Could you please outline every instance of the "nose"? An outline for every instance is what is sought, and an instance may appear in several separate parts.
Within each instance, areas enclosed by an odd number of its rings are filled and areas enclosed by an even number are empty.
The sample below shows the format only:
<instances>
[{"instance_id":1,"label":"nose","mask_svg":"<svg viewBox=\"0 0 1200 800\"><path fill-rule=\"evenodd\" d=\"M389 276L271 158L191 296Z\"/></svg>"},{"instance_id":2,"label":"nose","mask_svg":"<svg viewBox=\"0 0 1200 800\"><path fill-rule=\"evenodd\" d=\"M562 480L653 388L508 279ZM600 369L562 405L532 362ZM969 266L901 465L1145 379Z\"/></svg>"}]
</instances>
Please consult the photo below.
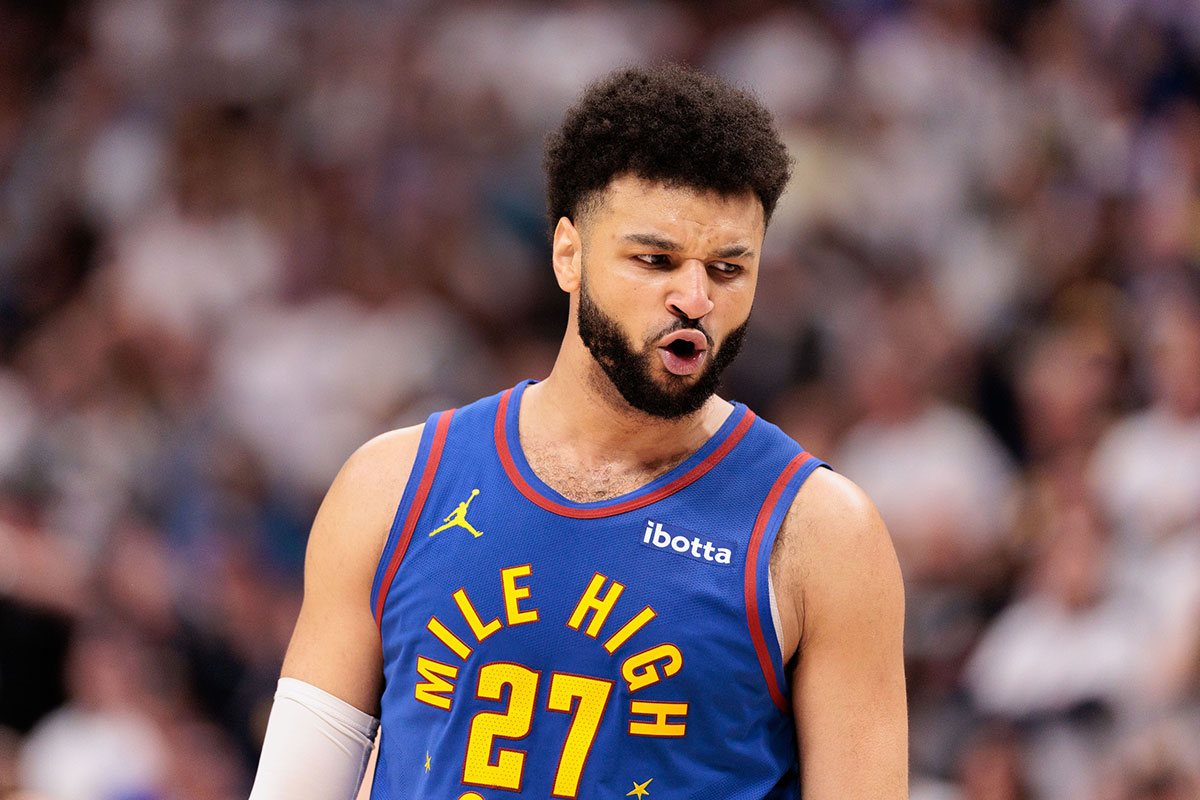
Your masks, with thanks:
<instances>
[{"instance_id":1,"label":"nose","mask_svg":"<svg viewBox=\"0 0 1200 800\"><path fill-rule=\"evenodd\" d=\"M689 319L701 319L713 310L714 304L708 294L708 278L707 269L701 260L689 259L681 264L676 271L666 303L671 313Z\"/></svg>"}]
</instances>

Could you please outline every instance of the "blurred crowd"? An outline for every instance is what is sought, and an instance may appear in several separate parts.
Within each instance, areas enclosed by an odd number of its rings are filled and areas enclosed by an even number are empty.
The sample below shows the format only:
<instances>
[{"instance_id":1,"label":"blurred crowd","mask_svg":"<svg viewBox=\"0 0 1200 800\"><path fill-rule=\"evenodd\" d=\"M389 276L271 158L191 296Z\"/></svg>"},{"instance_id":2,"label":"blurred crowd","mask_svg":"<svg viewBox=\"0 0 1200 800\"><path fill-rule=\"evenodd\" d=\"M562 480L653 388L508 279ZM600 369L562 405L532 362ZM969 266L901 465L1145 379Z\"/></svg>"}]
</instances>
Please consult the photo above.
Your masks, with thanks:
<instances>
[{"instance_id":1,"label":"blurred crowd","mask_svg":"<svg viewBox=\"0 0 1200 800\"><path fill-rule=\"evenodd\" d=\"M891 529L906 576L913 800L1180 800L1200 798L1200 4L1193 0L867 0L511 3L414 0L0 0L0 798L35 800L228 800L245 796L299 597L306 531L324 490L349 452L372 435L549 371L567 311L550 273L540 165L543 138L585 82L621 64L684 60L753 88L778 117L796 168L768 235L750 339L723 392L748 403L868 490Z\"/></svg>"}]
</instances>

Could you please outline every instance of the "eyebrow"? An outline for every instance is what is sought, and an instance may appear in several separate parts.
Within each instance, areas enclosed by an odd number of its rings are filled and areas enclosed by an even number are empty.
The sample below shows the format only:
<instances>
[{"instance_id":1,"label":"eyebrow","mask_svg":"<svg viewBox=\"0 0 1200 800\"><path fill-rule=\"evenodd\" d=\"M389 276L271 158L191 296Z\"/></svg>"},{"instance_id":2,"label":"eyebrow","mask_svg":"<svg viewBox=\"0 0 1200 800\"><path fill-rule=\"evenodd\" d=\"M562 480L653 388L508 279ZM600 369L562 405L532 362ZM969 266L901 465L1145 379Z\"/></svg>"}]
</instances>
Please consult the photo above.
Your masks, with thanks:
<instances>
[{"instance_id":1,"label":"eyebrow","mask_svg":"<svg viewBox=\"0 0 1200 800\"><path fill-rule=\"evenodd\" d=\"M681 246L668 238L648 233L630 233L623 237L625 241L656 249L674 252L680 250Z\"/></svg>"},{"instance_id":2,"label":"eyebrow","mask_svg":"<svg viewBox=\"0 0 1200 800\"><path fill-rule=\"evenodd\" d=\"M631 233L622 237L625 241L668 252L677 252L682 249L680 245L668 238L654 234L646 233ZM745 244L735 243L721 248L712 254L717 258L753 257L754 251Z\"/></svg>"},{"instance_id":3,"label":"eyebrow","mask_svg":"<svg viewBox=\"0 0 1200 800\"><path fill-rule=\"evenodd\" d=\"M753 257L754 251L744 244L732 244L719 249L713 254L718 258Z\"/></svg>"}]
</instances>

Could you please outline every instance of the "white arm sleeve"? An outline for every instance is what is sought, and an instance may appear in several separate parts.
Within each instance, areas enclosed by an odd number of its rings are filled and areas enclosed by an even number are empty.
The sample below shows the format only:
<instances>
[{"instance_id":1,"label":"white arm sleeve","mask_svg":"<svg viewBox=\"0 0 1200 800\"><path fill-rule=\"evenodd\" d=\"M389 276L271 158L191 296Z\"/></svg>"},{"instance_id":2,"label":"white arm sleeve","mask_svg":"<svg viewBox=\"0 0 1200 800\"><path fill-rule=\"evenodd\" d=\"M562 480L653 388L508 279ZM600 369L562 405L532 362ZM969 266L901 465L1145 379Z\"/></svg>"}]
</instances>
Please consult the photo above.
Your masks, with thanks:
<instances>
[{"instance_id":1,"label":"white arm sleeve","mask_svg":"<svg viewBox=\"0 0 1200 800\"><path fill-rule=\"evenodd\" d=\"M379 721L337 697L307 683L293 678L280 678L269 719L259 764L250 800L294 800L299 797L314 800L353 800L365 772Z\"/></svg>"}]
</instances>

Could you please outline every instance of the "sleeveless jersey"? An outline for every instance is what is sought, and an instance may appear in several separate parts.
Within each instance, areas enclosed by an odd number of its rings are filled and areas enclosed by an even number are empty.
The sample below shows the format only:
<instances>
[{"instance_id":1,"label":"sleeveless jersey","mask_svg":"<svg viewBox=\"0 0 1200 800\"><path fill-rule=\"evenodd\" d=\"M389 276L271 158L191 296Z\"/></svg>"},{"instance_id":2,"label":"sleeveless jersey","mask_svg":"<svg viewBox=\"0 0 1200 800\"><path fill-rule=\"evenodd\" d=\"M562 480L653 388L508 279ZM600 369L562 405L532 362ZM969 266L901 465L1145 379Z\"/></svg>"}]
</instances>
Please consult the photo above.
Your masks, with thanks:
<instances>
[{"instance_id":1,"label":"sleeveless jersey","mask_svg":"<svg viewBox=\"0 0 1200 800\"><path fill-rule=\"evenodd\" d=\"M525 382L498 395L429 417L370 595L382 639L384 670L380 748L372 799L495 800L512 796L593 800L631 797L742 800L798 797L797 749L784 667L770 611L768 569L775 534L803 481L821 462L740 403L712 438L684 462L636 491L601 502L572 502L539 480L520 448L517 419Z\"/></svg>"}]
</instances>

